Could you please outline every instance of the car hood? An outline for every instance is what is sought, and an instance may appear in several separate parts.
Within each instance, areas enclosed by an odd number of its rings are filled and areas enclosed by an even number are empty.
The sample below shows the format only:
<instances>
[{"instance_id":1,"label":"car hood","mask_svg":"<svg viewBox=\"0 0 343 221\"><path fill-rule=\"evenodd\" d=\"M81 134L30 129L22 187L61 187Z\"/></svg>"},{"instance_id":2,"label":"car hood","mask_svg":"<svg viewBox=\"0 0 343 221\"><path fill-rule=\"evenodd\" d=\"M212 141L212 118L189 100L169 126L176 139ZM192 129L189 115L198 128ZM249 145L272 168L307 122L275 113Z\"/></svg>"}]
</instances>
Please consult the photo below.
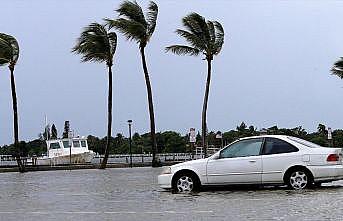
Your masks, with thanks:
<instances>
[{"instance_id":1,"label":"car hood","mask_svg":"<svg viewBox=\"0 0 343 221\"><path fill-rule=\"evenodd\" d=\"M185 166L191 166L196 165L203 164L205 165L208 160L208 158L204 158L206 159L201 159L188 161L181 163L176 164L171 166L172 169Z\"/></svg>"}]
</instances>

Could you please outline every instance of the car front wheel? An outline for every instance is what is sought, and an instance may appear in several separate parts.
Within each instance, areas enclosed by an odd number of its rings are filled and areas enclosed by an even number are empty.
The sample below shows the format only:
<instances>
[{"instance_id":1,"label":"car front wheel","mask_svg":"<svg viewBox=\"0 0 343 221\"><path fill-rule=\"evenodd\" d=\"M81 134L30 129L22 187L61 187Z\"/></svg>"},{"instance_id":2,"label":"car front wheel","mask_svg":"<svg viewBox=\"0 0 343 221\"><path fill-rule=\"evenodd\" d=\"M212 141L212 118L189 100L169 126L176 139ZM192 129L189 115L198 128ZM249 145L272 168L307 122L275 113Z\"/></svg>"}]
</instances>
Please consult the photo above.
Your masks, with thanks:
<instances>
[{"instance_id":1,"label":"car front wheel","mask_svg":"<svg viewBox=\"0 0 343 221\"><path fill-rule=\"evenodd\" d=\"M175 178L173 185L173 190L177 192L186 192L184 193L196 191L199 187L199 183L198 179L194 174L188 173L182 173L178 175Z\"/></svg>"}]
</instances>

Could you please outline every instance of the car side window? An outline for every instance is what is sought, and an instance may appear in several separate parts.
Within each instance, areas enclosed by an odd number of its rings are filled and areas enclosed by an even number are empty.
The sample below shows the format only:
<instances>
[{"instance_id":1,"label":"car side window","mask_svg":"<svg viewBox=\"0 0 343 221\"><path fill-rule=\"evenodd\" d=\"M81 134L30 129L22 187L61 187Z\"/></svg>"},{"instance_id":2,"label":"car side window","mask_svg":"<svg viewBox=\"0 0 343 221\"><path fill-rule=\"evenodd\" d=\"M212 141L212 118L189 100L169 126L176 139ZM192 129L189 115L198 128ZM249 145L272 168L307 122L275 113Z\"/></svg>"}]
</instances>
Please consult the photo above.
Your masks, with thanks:
<instances>
[{"instance_id":1,"label":"car side window","mask_svg":"<svg viewBox=\"0 0 343 221\"><path fill-rule=\"evenodd\" d=\"M252 139L237 141L239 142L234 143L221 151L220 154L220 158L231 158L240 157L257 156L260 154L260 150L263 142L262 138L255 138L257 139Z\"/></svg>"},{"instance_id":2,"label":"car side window","mask_svg":"<svg viewBox=\"0 0 343 221\"><path fill-rule=\"evenodd\" d=\"M275 154L287 153L296 152L300 150L294 146L290 144L285 141L275 138L266 138L265 141L263 152L264 155Z\"/></svg>"}]
</instances>

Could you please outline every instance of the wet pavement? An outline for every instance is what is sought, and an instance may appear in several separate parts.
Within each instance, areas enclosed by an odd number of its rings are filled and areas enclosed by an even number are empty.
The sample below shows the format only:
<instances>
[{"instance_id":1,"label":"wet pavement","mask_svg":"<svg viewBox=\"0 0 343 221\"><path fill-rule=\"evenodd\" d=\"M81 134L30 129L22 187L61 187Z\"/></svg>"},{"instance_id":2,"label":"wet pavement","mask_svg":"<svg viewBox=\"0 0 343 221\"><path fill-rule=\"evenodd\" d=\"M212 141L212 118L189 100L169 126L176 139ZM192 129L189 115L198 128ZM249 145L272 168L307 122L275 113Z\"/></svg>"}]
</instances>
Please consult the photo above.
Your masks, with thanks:
<instances>
[{"instance_id":1,"label":"wet pavement","mask_svg":"<svg viewBox=\"0 0 343 221\"><path fill-rule=\"evenodd\" d=\"M157 182L157 176L162 168L123 168L121 169L90 170L56 171L28 172L24 174L14 173L6 173L0 174L0 220L80 220L165 220L169 221L176 220L343 220L343 180L319 188L301 191L288 190L284 188L261 188L255 187L210 189L194 194L173 194L158 187Z\"/></svg>"}]
</instances>

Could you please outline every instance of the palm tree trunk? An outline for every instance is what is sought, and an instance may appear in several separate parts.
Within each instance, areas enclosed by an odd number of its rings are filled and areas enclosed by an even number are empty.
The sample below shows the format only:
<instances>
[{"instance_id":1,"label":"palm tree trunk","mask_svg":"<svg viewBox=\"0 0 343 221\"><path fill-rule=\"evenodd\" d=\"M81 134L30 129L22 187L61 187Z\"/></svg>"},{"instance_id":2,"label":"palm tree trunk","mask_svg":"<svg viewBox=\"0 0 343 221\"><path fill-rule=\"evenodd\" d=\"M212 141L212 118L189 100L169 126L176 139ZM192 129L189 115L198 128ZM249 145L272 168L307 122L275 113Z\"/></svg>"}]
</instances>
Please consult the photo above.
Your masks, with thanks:
<instances>
[{"instance_id":1,"label":"palm tree trunk","mask_svg":"<svg viewBox=\"0 0 343 221\"><path fill-rule=\"evenodd\" d=\"M22 161L21 160L20 154L19 139L18 132L19 134L18 123L18 118L17 103L16 90L15 86L14 69L14 65L10 64L9 69L10 69L11 77L11 88L12 98L13 112L13 116L14 136L15 153L15 157L17 162L19 172L25 172L25 167Z\"/></svg>"},{"instance_id":2,"label":"palm tree trunk","mask_svg":"<svg viewBox=\"0 0 343 221\"><path fill-rule=\"evenodd\" d=\"M148 100L149 112L150 118L150 122L152 147L152 155L153 153L152 160L152 167L156 167L160 166L158 160L157 162L156 155L157 145L155 131L155 121L154 117L153 100L151 85L148 72L145 56L144 47L141 47L140 49L142 62L144 73L147 90Z\"/></svg>"},{"instance_id":3,"label":"palm tree trunk","mask_svg":"<svg viewBox=\"0 0 343 221\"><path fill-rule=\"evenodd\" d=\"M105 169L107 164L109 153L110 148L110 144L112 125L112 66L110 63L108 66L108 91L108 122L107 133L107 137L105 151L105 155L100 167L100 169Z\"/></svg>"},{"instance_id":4,"label":"palm tree trunk","mask_svg":"<svg viewBox=\"0 0 343 221\"><path fill-rule=\"evenodd\" d=\"M207 110L209 93L211 76L211 60L207 58L208 70L206 85L205 92L203 105L202 116L202 143L204 152L204 156L206 159L207 155Z\"/></svg>"}]
</instances>

